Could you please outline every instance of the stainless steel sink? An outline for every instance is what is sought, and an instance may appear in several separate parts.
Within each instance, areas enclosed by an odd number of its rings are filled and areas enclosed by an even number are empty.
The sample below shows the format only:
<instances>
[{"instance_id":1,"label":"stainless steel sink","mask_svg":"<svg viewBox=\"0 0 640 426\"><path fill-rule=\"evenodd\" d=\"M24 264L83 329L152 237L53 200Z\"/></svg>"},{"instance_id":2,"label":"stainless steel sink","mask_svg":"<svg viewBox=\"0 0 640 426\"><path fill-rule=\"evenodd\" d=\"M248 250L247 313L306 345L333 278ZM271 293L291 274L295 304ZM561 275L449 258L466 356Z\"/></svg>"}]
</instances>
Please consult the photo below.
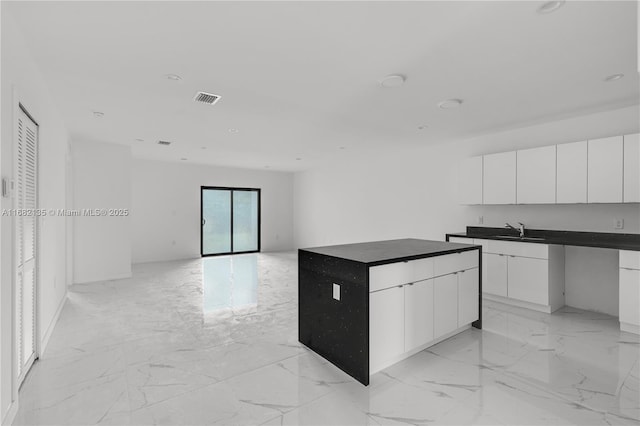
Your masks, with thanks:
<instances>
[{"instance_id":1,"label":"stainless steel sink","mask_svg":"<svg viewBox=\"0 0 640 426\"><path fill-rule=\"evenodd\" d=\"M506 239L522 241L543 241L544 239L545 238L536 237L532 237L506 236L496 236L502 239Z\"/></svg>"}]
</instances>

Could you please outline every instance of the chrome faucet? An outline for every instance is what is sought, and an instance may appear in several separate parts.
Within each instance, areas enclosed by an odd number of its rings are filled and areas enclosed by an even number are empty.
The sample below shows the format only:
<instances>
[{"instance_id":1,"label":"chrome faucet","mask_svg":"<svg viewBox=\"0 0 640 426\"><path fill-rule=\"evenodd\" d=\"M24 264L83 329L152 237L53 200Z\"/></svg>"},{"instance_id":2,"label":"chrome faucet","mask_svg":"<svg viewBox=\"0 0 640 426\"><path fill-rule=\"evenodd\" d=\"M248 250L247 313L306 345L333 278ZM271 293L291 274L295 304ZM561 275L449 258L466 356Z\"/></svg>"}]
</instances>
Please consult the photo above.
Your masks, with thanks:
<instances>
[{"instance_id":1,"label":"chrome faucet","mask_svg":"<svg viewBox=\"0 0 640 426\"><path fill-rule=\"evenodd\" d=\"M519 232L519 234L520 238L524 238L525 234L525 226L523 223L519 222L518 221L519 227L517 228L508 223L505 223L505 227Z\"/></svg>"}]
</instances>

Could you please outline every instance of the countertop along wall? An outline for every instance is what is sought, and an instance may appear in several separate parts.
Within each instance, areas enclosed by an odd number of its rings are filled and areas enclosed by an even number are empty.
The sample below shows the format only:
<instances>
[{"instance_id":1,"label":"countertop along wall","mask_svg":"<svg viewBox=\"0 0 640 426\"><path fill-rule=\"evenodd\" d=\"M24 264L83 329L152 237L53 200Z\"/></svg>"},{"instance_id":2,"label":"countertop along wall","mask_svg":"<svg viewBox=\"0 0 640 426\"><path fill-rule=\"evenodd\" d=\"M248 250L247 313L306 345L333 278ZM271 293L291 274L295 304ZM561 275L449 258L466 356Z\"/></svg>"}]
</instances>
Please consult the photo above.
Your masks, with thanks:
<instances>
[{"instance_id":1,"label":"countertop along wall","mask_svg":"<svg viewBox=\"0 0 640 426\"><path fill-rule=\"evenodd\" d=\"M518 128L465 140L365 157L296 174L294 186L294 223L296 247L308 247L401 238L420 238L443 240L446 232L463 232L467 225L476 225L478 216L483 216L485 226L503 226L505 222L523 222L530 228L582 231L640 233L640 204L550 205L466 206L457 204L457 168L460 160L472 156L638 132L640 125L638 121L639 110L638 105ZM594 294L607 294L609 298L617 298L617 283L612 280L587 286L582 284L584 276L567 279L567 304L593 310L594 301L575 300L570 294L581 294L600 285ZM612 271L617 267L617 253L596 251L582 251L607 259L605 267ZM578 263L567 260L567 270L585 270L578 262L590 263L590 257L569 255L567 259L576 259ZM613 230L613 218L624 218L624 230ZM618 315L608 307L605 312ZM615 305L607 301L606 306Z\"/></svg>"},{"instance_id":2,"label":"countertop along wall","mask_svg":"<svg viewBox=\"0 0 640 426\"><path fill-rule=\"evenodd\" d=\"M292 250L293 246L293 207L293 177L292 173L164 162L134 159L132 170L132 263L196 258L200 258L200 186L215 186L261 188L261 223L261 252Z\"/></svg>"}]
</instances>

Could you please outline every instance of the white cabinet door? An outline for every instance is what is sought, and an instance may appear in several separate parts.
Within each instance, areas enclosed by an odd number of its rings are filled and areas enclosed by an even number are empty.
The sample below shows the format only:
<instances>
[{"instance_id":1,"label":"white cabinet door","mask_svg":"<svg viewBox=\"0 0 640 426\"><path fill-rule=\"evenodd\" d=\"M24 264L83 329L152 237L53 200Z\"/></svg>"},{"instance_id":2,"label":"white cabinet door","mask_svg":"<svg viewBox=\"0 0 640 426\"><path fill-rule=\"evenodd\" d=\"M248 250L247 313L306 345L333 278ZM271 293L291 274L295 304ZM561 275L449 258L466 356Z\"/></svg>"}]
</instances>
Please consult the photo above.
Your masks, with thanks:
<instances>
[{"instance_id":1,"label":"white cabinet door","mask_svg":"<svg viewBox=\"0 0 640 426\"><path fill-rule=\"evenodd\" d=\"M431 279L404 286L404 319L405 323L404 334L404 351L406 352L425 344L433 339L433 279Z\"/></svg>"},{"instance_id":2,"label":"white cabinet door","mask_svg":"<svg viewBox=\"0 0 640 426\"><path fill-rule=\"evenodd\" d=\"M546 146L537 148L522 150L517 150L517 204L552 204L556 202L556 146Z\"/></svg>"},{"instance_id":3,"label":"white cabinet door","mask_svg":"<svg viewBox=\"0 0 640 426\"><path fill-rule=\"evenodd\" d=\"M623 136L612 137L593 140L588 140L588 203L621 203L623 198Z\"/></svg>"},{"instance_id":4,"label":"white cabinet door","mask_svg":"<svg viewBox=\"0 0 640 426\"><path fill-rule=\"evenodd\" d=\"M548 260L511 256L508 259L508 276L507 281L508 283L507 296L514 299L544 305L549 305L549 289Z\"/></svg>"},{"instance_id":5,"label":"white cabinet door","mask_svg":"<svg viewBox=\"0 0 640 426\"><path fill-rule=\"evenodd\" d=\"M450 274L444 276L438 277L434 279L434 339L453 331L458 328L458 291L457 274Z\"/></svg>"},{"instance_id":6,"label":"white cabinet door","mask_svg":"<svg viewBox=\"0 0 640 426\"><path fill-rule=\"evenodd\" d=\"M475 268L463 271L457 274L458 276L458 325L459 327L470 323L477 320L479 316L479 270Z\"/></svg>"},{"instance_id":7,"label":"white cabinet door","mask_svg":"<svg viewBox=\"0 0 640 426\"><path fill-rule=\"evenodd\" d=\"M624 135L624 160L623 197L623 202L640 202L640 134Z\"/></svg>"},{"instance_id":8,"label":"white cabinet door","mask_svg":"<svg viewBox=\"0 0 640 426\"><path fill-rule=\"evenodd\" d=\"M640 251L619 250L619 264L620 268L635 269L640 269Z\"/></svg>"},{"instance_id":9,"label":"white cabinet door","mask_svg":"<svg viewBox=\"0 0 640 426\"><path fill-rule=\"evenodd\" d=\"M459 203L469 205L478 204L482 204L483 200L482 188L483 174L483 160L482 156L463 159L459 164L458 175L458 195Z\"/></svg>"},{"instance_id":10,"label":"white cabinet door","mask_svg":"<svg viewBox=\"0 0 640 426\"><path fill-rule=\"evenodd\" d=\"M640 270L620 269L619 274L619 322L639 326L640 326Z\"/></svg>"},{"instance_id":11,"label":"white cabinet door","mask_svg":"<svg viewBox=\"0 0 640 426\"><path fill-rule=\"evenodd\" d=\"M577 142L557 145L557 203L587 203L587 150L588 146L587 141Z\"/></svg>"},{"instance_id":12,"label":"white cabinet door","mask_svg":"<svg viewBox=\"0 0 640 426\"><path fill-rule=\"evenodd\" d=\"M507 256L503 255L488 253L483 253L483 267L486 271L486 276L483 272L483 293L507 297Z\"/></svg>"},{"instance_id":13,"label":"white cabinet door","mask_svg":"<svg viewBox=\"0 0 640 426\"><path fill-rule=\"evenodd\" d=\"M486 155L483 158L483 204L516 204L516 151Z\"/></svg>"},{"instance_id":14,"label":"white cabinet door","mask_svg":"<svg viewBox=\"0 0 640 426\"><path fill-rule=\"evenodd\" d=\"M369 359L370 357L370 372L378 371L386 366L390 360L404 352L404 289L401 287L394 287L369 294L370 295L370 322L369 326L370 340Z\"/></svg>"}]
</instances>

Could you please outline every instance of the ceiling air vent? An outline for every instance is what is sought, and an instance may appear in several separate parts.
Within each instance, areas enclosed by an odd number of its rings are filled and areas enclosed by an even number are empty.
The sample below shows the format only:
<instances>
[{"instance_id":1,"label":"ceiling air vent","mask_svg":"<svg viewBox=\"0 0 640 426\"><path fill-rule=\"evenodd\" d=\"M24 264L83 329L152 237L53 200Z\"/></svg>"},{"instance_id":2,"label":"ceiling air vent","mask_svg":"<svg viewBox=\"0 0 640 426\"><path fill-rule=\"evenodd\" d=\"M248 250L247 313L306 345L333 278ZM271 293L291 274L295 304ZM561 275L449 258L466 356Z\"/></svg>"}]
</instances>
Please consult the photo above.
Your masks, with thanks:
<instances>
[{"instance_id":1,"label":"ceiling air vent","mask_svg":"<svg viewBox=\"0 0 640 426\"><path fill-rule=\"evenodd\" d=\"M210 105L214 105L221 97L221 96L213 94L203 92L199 92L194 96L194 101L197 102L204 103Z\"/></svg>"},{"instance_id":2,"label":"ceiling air vent","mask_svg":"<svg viewBox=\"0 0 640 426\"><path fill-rule=\"evenodd\" d=\"M167 146L171 144L171 142L162 140L160 140L159 139L158 144Z\"/></svg>"}]
</instances>

